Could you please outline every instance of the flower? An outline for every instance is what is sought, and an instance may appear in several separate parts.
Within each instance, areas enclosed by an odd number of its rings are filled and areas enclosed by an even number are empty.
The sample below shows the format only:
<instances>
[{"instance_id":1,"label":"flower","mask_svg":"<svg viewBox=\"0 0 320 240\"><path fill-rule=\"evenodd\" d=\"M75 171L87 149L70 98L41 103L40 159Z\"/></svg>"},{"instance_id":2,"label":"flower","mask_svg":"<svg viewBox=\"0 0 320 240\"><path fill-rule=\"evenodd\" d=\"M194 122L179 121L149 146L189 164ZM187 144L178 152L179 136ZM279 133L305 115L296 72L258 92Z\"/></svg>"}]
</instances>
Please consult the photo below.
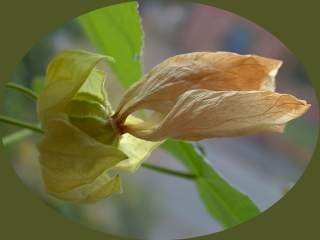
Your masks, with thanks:
<instances>
[{"instance_id":1,"label":"flower","mask_svg":"<svg viewBox=\"0 0 320 240\"><path fill-rule=\"evenodd\" d=\"M84 203L97 201L115 192L121 192L121 182L118 171L135 171L150 154L153 149L158 146L161 142L151 142L136 138L129 134L125 134L121 136L114 131L108 120L112 113L111 107L107 99L107 95L104 88L105 73L97 69L96 64L105 59L112 61L109 57L83 51L64 51L54 58L48 66L44 89L38 100L38 114L45 132L44 137L38 145L40 154L39 158L44 182L48 193L55 197L66 201ZM135 123L141 120L129 116L129 122Z\"/></svg>"},{"instance_id":2,"label":"flower","mask_svg":"<svg viewBox=\"0 0 320 240\"><path fill-rule=\"evenodd\" d=\"M96 65L105 58L112 61L109 57L78 50L63 51L52 60L48 67L45 89L39 97L38 106L39 117L46 132L44 139L39 143L40 160L44 181L48 192L58 198L74 202L94 202L121 190L119 171L135 171L157 146L168 138L184 140L199 140L207 138L239 136L268 131L275 132L283 132L287 122L300 116L308 110L309 104L290 95L275 93L275 77L282 63L277 60L251 55L242 55L226 52L196 52L174 56L156 66L138 82L127 90L115 112L111 109L104 87L105 73L97 69ZM149 115L142 120L131 115L140 110L149 110Z\"/></svg>"}]
</instances>

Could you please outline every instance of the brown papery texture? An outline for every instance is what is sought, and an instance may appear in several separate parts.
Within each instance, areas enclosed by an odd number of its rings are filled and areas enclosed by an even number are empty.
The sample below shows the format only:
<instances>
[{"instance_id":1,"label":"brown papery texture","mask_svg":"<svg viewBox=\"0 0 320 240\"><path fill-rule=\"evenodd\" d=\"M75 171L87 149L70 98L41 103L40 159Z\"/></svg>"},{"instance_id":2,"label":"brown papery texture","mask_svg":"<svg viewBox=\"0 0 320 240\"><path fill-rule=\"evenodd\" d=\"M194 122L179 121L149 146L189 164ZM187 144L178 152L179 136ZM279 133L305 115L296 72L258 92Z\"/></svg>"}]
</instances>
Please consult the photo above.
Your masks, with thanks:
<instances>
[{"instance_id":1,"label":"brown papery texture","mask_svg":"<svg viewBox=\"0 0 320 240\"><path fill-rule=\"evenodd\" d=\"M247 135L265 131L278 132L282 132L287 122L300 116L308 110L309 106L305 101L299 100L291 95L274 93L269 91L231 91L215 92L208 90L190 90L180 96L177 102L174 106L157 125L155 124L148 128L144 125L126 126L129 132L138 137L149 140L158 140L167 138L171 138L185 140L199 140L207 138L220 137L230 137Z\"/></svg>"},{"instance_id":2,"label":"brown papery texture","mask_svg":"<svg viewBox=\"0 0 320 240\"><path fill-rule=\"evenodd\" d=\"M130 114L139 109L149 109L161 112L168 112L176 102L178 97L185 92L192 89L206 89L216 91L238 91L263 90L274 91L275 87L275 76L282 63L281 61L252 55L240 55L235 53L225 52L195 52L179 55L169 58L153 68L145 77L130 88L125 94L116 111L120 122L124 122L125 118Z\"/></svg>"},{"instance_id":3,"label":"brown papery texture","mask_svg":"<svg viewBox=\"0 0 320 240\"><path fill-rule=\"evenodd\" d=\"M128 90L125 94L114 116L118 126L126 132L143 139L154 141L170 138L186 140L199 140L207 138L239 136L252 134L263 131L282 132L287 122L301 116L311 106L304 101L287 94L280 94L275 92L275 77L282 63L281 61L253 55L242 55L225 52L197 52L175 56L168 59L153 68L143 79ZM147 109L153 112L150 118L139 124L127 124L126 117L140 109Z\"/></svg>"}]
</instances>

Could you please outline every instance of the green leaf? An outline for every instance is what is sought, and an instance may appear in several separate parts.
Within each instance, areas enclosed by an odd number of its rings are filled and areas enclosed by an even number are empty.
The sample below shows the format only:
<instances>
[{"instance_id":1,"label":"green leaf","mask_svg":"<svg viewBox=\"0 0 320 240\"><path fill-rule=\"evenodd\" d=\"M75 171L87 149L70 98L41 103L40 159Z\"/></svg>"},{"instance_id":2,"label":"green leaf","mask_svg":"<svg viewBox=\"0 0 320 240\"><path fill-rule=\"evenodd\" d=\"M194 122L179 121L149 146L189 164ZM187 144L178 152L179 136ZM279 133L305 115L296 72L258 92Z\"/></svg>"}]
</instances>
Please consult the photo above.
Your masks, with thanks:
<instances>
[{"instance_id":1,"label":"green leaf","mask_svg":"<svg viewBox=\"0 0 320 240\"><path fill-rule=\"evenodd\" d=\"M252 218L261 213L254 203L244 194L238 191L221 177L212 167L202 155L194 149L194 147L189 143L178 141L168 140L161 146L178 159L194 174L198 176L196 182L199 193L207 208L208 212L224 226L229 227L236 225Z\"/></svg>"},{"instance_id":2,"label":"green leaf","mask_svg":"<svg viewBox=\"0 0 320 240\"><path fill-rule=\"evenodd\" d=\"M101 53L111 56L115 59L116 63L109 63L110 68L111 67L121 83L126 87L130 86L134 82L140 79L142 72L142 65L140 59L141 53L143 46L143 32L139 13L137 9L138 5L135 1L130 3L118 4L91 12L80 17L79 18L80 23L88 37Z\"/></svg>"}]
</instances>

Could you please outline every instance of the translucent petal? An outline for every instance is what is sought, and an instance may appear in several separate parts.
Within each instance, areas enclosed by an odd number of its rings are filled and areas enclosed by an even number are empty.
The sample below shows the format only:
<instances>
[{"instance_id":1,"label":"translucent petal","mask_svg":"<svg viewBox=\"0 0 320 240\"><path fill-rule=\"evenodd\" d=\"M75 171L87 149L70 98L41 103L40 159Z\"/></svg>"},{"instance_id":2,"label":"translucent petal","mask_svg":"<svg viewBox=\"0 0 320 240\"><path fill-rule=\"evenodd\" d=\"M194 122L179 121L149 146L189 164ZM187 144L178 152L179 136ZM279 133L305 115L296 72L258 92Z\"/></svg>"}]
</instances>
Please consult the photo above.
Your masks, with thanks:
<instances>
[{"instance_id":1,"label":"translucent petal","mask_svg":"<svg viewBox=\"0 0 320 240\"><path fill-rule=\"evenodd\" d=\"M82 185L73 189L69 191L56 193L52 193L52 195L58 198L69 202L80 203L94 203L100 200L109 196L114 193L121 193L122 190L121 185L121 181L120 176L110 177L106 174L102 174L93 182L88 184Z\"/></svg>"},{"instance_id":2,"label":"translucent petal","mask_svg":"<svg viewBox=\"0 0 320 240\"><path fill-rule=\"evenodd\" d=\"M149 157L153 150L159 146L163 141L154 142L156 141L148 141L141 139L135 137L130 134L126 133L126 134L122 135L119 144L119 149L125 153L129 158L118 163L114 169L117 170L128 171L133 172L137 170L145 160ZM131 124L137 124L143 122L142 120L133 116L128 116L127 122Z\"/></svg>"},{"instance_id":3,"label":"translucent petal","mask_svg":"<svg viewBox=\"0 0 320 240\"><path fill-rule=\"evenodd\" d=\"M48 127L44 139L40 142L38 146L40 154L40 160L44 181L48 192L54 195L59 195L68 192L68 198L72 198L72 191L77 195L73 196L80 201L78 194L81 192L82 199L93 199L96 194L100 199L102 192L105 196L112 193L111 191L118 191L119 188L114 187L115 182L111 181L111 178L106 176L99 178L100 176L105 175L107 171L115 166L127 157L124 153L115 147L100 143L69 123L66 118L51 119L47 125ZM105 189L111 189L109 192L100 188L109 184L113 184L114 186ZM91 190L85 186L90 186Z\"/></svg>"},{"instance_id":4,"label":"translucent petal","mask_svg":"<svg viewBox=\"0 0 320 240\"><path fill-rule=\"evenodd\" d=\"M126 117L137 110L142 109L149 109L160 112L165 112L172 108L176 102L178 97L185 92L194 89L206 89L216 91L249 91L253 90L258 91L262 90L274 91L275 87L275 77L278 70L281 65L281 61L252 55L242 55L226 52L194 52L175 56L168 59L156 66L140 81L129 89L124 96L116 112L116 115L120 122L124 122Z\"/></svg>"},{"instance_id":5,"label":"translucent petal","mask_svg":"<svg viewBox=\"0 0 320 240\"><path fill-rule=\"evenodd\" d=\"M46 127L47 122L57 113L65 111L66 106L76 94L87 79L97 64L103 59L108 57L101 55L78 50L68 50L57 55L49 64L46 77L45 86L38 100L38 113L43 126Z\"/></svg>"},{"instance_id":6,"label":"translucent petal","mask_svg":"<svg viewBox=\"0 0 320 240\"><path fill-rule=\"evenodd\" d=\"M139 138L148 140L157 141L169 138L188 140L199 140L207 138L220 137L226 137L247 135L263 131L282 132L287 122L300 116L311 106L304 101L299 100L293 96L285 94L281 94L268 91L226 91L216 92L208 90L191 90L186 92L179 97L177 102L167 114L157 123L147 125L143 123L137 124L126 124L126 131Z\"/></svg>"},{"instance_id":7,"label":"translucent petal","mask_svg":"<svg viewBox=\"0 0 320 240\"><path fill-rule=\"evenodd\" d=\"M117 142L119 136L115 133L112 127L109 123L108 119L112 113L111 107L108 101L106 91L104 87L104 83L106 78L106 74L95 69L93 69L89 76L76 94L66 106L66 110L65 111L68 116L71 123L89 135L102 143L107 144L112 144Z\"/></svg>"}]
</instances>

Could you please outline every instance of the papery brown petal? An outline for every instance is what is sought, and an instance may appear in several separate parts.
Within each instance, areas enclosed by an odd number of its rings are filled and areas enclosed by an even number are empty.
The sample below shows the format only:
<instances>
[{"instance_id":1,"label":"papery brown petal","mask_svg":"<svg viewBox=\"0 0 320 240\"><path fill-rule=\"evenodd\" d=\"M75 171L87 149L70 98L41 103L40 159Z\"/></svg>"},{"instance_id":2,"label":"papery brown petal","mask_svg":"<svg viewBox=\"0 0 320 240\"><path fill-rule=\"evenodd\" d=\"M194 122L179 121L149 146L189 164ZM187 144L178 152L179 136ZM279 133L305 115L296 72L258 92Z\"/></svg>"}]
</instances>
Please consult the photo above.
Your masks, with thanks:
<instances>
[{"instance_id":1,"label":"papery brown petal","mask_svg":"<svg viewBox=\"0 0 320 240\"><path fill-rule=\"evenodd\" d=\"M216 91L249 91L253 90L260 91L274 91L275 87L275 76L281 65L281 61L252 55L240 55L235 53L223 52L193 52L195 53L184 54L169 58L160 64L156 66L140 81L129 89L124 96L116 112L116 115L121 123L128 115L139 109L143 108L161 112L168 112L176 102L178 97L185 92L192 89L206 89Z\"/></svg>"},{"instance_id":2,"label":"papery brown petal","mask_svg":"<svg viewBox=\"0 0 320 240\"><path fill-rule=\"evenodd\" d=\"M126 126L126 130L133 135L140 138L154 141L169 138L184 140L199 140L207 138L239 136L252 134L264 131L282 132L287 122L300 116L309 109L309 104L290 95L277 93L268 91L229 91L215 92L208 90L190 90L181 95L178 100L171 110L164 116L161 122L151 125L147 128L145 124L129 125Z\"/></svg>"}]
</instances>

